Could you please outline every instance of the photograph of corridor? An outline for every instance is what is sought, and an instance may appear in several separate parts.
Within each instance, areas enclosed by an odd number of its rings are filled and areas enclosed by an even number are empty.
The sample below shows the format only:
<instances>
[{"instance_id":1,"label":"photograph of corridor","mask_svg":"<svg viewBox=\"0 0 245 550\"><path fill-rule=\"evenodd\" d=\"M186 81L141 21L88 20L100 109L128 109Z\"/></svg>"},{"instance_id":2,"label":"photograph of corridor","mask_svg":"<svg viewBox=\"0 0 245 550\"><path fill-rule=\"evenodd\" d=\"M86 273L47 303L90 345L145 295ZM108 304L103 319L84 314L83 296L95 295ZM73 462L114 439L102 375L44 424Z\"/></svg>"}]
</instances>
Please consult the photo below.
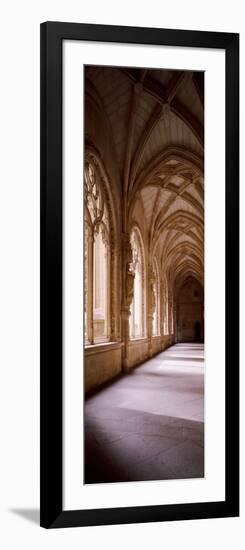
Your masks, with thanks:
<instances>
[{"instance_id":1,"label":"photograph of corridor","mask_svg":"<svg viewBox=\"0 0 245 550\"><path fill-rule=\"evenodd\" d=\"M84 464L83 481L87 484L137 481L203 478L205 474L204 437L204 156L204 72L125 67L85 66L84 71L84 279Z\"/></svg>"}]
</instances>

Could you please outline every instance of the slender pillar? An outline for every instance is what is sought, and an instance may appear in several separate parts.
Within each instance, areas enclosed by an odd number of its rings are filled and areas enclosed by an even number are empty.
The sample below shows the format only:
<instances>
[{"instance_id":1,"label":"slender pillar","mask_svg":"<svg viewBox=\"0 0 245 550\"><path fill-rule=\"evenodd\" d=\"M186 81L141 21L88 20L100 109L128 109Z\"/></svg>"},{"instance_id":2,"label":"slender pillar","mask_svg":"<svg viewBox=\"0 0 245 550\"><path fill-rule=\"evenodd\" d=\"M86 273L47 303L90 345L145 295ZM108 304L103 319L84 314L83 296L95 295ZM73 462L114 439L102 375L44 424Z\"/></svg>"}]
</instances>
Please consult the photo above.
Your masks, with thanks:
<instances>
[{"instance_id":1,"label":"slender pillar","mask_svg":"<svg viewBox=\"0 0 245 550\"><path fill-rule=\"evenodd\" d=\"M132 254L132 250L129 235L127 234L123 234L122 242L123 244L123 268L122 275L123 273L122 286L123 290L122 303L121 313L122 331L122 340L123 344L122 353L122 370L127 371L129 367L128 354L128 346L130 338L129 333L130 306L132 302L134 294L134 279L135 275L131 270Z\"/></svg>"},{"instance_id":2,"label":"slender pillar","mask_svg":"<svg viewBox=\"0 0 245 550\"><path fill-rule=\"evenodd\" d=\"M93 308L94 296L93 298L94 290L94 238L93 234L91 230L89 230L88 239L88 260L87 258L88 266L88 281L87 286L88 284L87 293L87 331L89 345L94 343L93 316Z\"/></svg>"},{"instance_id":3,"label":"slender pillar","mask_svg":"<svg viewBox=\"0 0 245 550\"><path fill-rule=\"evenodd\" d=\"M156 307L156 302L154 290L154 287L156 280L155 274L153 269L150 265L148 268L149 277L148 296L148 316L147 314L148 322L148 332L149 344L148 351L149 357L152 357L153 351L152 347L153 325L153 320L154 314Z\"/></svg>"}]
</instances>

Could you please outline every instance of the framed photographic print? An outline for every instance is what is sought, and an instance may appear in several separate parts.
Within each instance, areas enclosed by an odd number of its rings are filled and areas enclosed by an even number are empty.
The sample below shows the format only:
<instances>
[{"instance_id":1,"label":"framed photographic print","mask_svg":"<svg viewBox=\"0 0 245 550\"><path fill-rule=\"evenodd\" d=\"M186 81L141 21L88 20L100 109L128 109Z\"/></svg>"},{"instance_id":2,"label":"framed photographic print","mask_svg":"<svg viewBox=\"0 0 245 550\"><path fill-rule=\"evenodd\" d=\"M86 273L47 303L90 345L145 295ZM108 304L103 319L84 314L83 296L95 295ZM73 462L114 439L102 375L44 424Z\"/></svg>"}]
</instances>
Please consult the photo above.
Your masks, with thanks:
<instances>
[{"instance_id":1,"label":"framed photographic print","mask_svg":"<svg viewBox=\"0 0 245 550\"><path fill-rule=\"evenodd\" d=\"M45 528L238 516L239 512L239 38L238 34L49 22L41 24L41 525Z\"/></svg>"}]
</instances>

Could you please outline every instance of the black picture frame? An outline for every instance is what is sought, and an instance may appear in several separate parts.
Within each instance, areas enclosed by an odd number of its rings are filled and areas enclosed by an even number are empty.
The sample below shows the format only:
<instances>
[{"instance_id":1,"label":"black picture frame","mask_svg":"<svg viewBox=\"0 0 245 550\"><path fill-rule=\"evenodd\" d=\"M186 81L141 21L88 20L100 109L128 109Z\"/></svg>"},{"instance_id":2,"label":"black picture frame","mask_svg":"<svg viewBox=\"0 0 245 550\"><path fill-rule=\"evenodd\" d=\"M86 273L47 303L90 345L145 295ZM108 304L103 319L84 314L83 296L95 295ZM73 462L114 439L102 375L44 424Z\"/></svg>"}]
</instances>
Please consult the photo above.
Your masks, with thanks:
<instances>
[{"instance_id":1,"label":"black picture frame","mask_svg":"<svg viewBox=\"0 0 245 550\"><path fill-rule=\"evenodd\" d=\"M42 527L51 528L100 525L226 517L239 515L239 34L228 33L129 27L57 22L41 23L41 479L40 522ZM118 42L122 43L224 49L226 61L226 166L226 322L226 363L225 367L226 387L226 476L226 501L102 509L95 509L63 511L62 506L62 282L62 43L64 39L103 42Z\"/></svg>"}]
</instances>

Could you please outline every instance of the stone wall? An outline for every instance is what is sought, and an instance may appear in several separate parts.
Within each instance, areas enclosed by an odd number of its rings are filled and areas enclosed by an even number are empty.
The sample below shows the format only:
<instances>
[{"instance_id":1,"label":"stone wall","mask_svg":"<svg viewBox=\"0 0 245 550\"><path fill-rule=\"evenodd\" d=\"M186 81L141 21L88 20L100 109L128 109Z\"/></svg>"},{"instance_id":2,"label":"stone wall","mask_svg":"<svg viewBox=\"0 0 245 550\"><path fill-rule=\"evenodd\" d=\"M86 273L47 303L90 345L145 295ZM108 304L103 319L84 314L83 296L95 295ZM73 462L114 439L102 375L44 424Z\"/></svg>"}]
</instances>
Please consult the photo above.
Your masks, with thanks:
<instances>
[{"instance_id":1,"label":"stone wall","mask_svg":"<svg viewBox=\"0 0 245 550\"><path fill-rule=\"evenodd\" d=\"M106 343L85 347L84 366L84 375L85 393L89 392L93 390L119 375L122 371L122 344L119 342L115 343ZM151 357L159 353L174 343L174 338L172 334L171 336L157 336L152 338L152 350L150 354L150 342L148 338L140 339L136 339L129 342L128 347L128 363L127 370L131 369L145 361Z\"/></svg>"},{"instance_id":2,"label":"stone wall","mask_svg":"<svg viewBox=\"0 0 245 550\"><path fill-rule=\"evenodd\" d=\"M204 305L203 292L197 281L191 279L185 283L179 292L177 302L177 321L176 326L177 342L204 342L204 321L203 317Z\"/></svg>"},{"instance_id":3,"label":"stone wall","mask_svg":"<svg viewBox=\"0 0 245 550\"><path fill-rule=\"evenodd\" d=\"M121 343L115 342L117 343L106 343L85 347L84 368L84 376L85 392L90 391L103 384L109 380L117 376L121 371Z\"/></svg>"},{"instance_id":4,"label":"stone wall","mask_svg":"<svg viewBox=\"0 0 245 550\"><path fill-rule=\"evenodd\" d=\"M128 347L128 363L127 365L128 369L129 369L138 364L148 359L148 355L149 343L147 338L145 339L136 339L129 342Z\"/></svg>"}]
</instances>

